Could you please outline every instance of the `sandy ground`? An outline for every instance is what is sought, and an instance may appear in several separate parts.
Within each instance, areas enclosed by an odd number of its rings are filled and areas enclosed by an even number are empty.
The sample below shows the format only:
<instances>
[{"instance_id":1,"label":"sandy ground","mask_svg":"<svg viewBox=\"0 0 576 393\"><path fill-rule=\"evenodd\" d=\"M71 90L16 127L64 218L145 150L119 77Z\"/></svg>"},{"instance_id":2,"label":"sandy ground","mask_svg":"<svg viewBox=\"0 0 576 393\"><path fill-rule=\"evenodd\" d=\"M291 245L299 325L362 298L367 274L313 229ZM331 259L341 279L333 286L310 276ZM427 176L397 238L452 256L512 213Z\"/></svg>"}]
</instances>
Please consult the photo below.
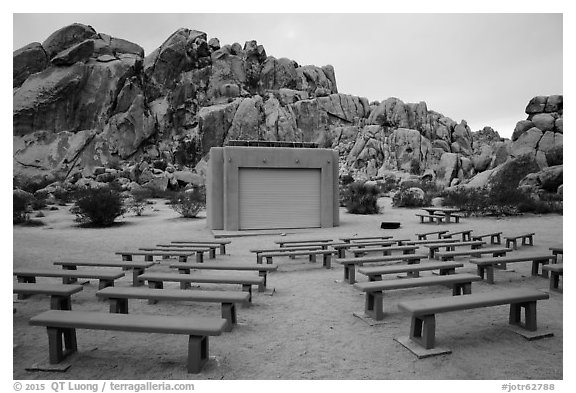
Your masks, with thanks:
<instances>
[{"instance_id":1,"label":"sandy ground","mask_svg":"<svg viewBox=\"0 0 576 393\"><path fill-rule=\"evenodd\" d=\"M343 268L335 262L329 270L303 259L274 258L280 269L268 276L268 288L275 288L273 293L255 293L252 306L238 309L239 324L233 331L210 339L210 360L201 374L186 374L187 338L183 336L83 330L77 330L79 352L70 359L72 366L64 373L25 371L26 367L48 360L46 329L27 325L30 318L49 308L49 298L38 296L13 303L18 312L13 315L13 379L50 379L257 380L339 380L481 380L559 380L563 378L563 293L552 292L549 299L538 303L539 329L553 332L554 337L530 342L511 331L508 324L508 305L437 315L437 345L452 348L452 354L419 360L392 338L408 335L410 318L397 309L396 303L405 300L449 296L451 291L444 287L389 291L385 296L385 323L373 327L352 313L364 311L364 295L343 280ZM213 234L206 228L206 218L182 219L159 199L141 218L130 214L120 220L121 224L107 229L87 229L77 227L66 207L46 212L44 227L13 227L13 267L49 267L56 259L120 260L114 251L141 247L182 239L210 238ZM287 231L286 238L337 238L348 235L375 235L387 233L397 238L415 238L415 233L439 229L436 224L420 224L414 215L419 209L397 209L390 207L390 199L382 198L383 214L371 216L355 216L341 210L341 225L337 228ZM535 247L521 247L515 253L549 252L548 247L562 245L562 215L526 215L512 218L468 218L457 224L443 224L440 228L452 230L473 229L475 233L498 230L509 234L536 231ZM548 291L548 279L530 276L530 263L509 264L514 271L497 271L495 286L482 282L473 284L473 292L487 292L499 289L525 287ZM220 305L188 302L163 302L149 306L145 300L130 300L130 312L135 314L220 316ZM280 235L233 237L225 256L217 255L217 261L255 263L255 256L247 250L253 248L272 247ZM73 310L108 312L108 304L96 300L97 282L91 281L80 294L73 295ZM395 230L380 230L380 221L402 221L402 228ZM465 264L462 272L475 273L475 267L464 258L456 258ZM206 289L240 290L239 286L201 286ZM132 280L128 277L117 281L116 286L130 286ZM162 262L152 270L169 271L168 262ZM39 282L59 282L55 279L39 278ZM365 281L366 277L359 274L358 281ZM177 287L176 283L167 283L166 287Z\"/></svg>"}]
</instances>

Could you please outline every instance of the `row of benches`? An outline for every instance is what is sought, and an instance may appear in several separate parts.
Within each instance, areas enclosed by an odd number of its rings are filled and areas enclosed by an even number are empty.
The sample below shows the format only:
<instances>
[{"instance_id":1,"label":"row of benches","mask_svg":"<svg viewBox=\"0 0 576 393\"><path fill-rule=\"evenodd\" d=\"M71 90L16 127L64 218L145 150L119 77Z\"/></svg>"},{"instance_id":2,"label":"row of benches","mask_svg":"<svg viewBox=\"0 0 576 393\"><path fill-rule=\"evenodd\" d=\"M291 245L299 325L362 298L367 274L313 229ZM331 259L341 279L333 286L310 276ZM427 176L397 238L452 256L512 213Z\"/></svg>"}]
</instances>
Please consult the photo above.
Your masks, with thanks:
<instances>
[{"instance_id":1,"label":"row of benches","mask_svg":"<svg viewBox=\"0 0 576 393\"><path fill-rule=\"evenodd\" d=\"M436 263L424 263L390 266L378 266L359 269L359 272L368 276L369 282L355 283L354 287L365 292L365 300L364 315L377 321L384 319L384 310L383 299L384 291L429 286L446 286L452 289L452 297L415 300L397 303L398 308L410 315L411 320L409 336L394 339L419 357L424 357L451 352L443 348L435 348L436 314L456 311L510 304L509 324L520 328L519 333L530 338L551 336L551 333L534 334L537 330L536 309L537 300L549 299L549 294L533 289L518 289L472 294L472 282L483 280L483 275L457 274L455 269L464 266L460 263L450 262L438 262ZM551 272L550 289L557 289L559 277L562 273L563 265L555 263L558 255L562 253L561 248L554 248L555 255L502 257L478 259L487 262L477 265L488 267L496 260L503 264L514 262L533 261L532 275L538 274L538 266L542 265L542 276L546 276L547 271ZM382 280L382 274L408 273L412 278ZM439 270L439 276L417 277L418 271ZM523 309L525 317L523 322L521 316Z\"/></svg>"},{"instance_id":2,"label":"row of benches","mask_svg":"<svg viewBox=\"0 0 576 393\"><path fill-rule=\"evenodd\" d=\"M258 266L224 263L220 264L206 263L180 263L169 266L180 271L176 274L143 272L146 268L152 266L153 262L140 263L127 260L120 262L58 262L57 265L64 266L62 270L42 270L22 269L13 271L18 281L14 286L14 292L23 297L35 294L42 294L51 296L51 310L35 316L30 321L30 325L47 327L49 339L49 363L58 363L69 354L77 351L76 334L75 330L79 328L102 330L117 330L133 332L184 334L189 336L188 345L188 372L195 373L199 372L208 358L208 337L220 335L224 331L230 331L236 322L236 303L248 304L251 300L251 285L258 285L260 291L265 288L267 272L277 270L275 265ZM194 317L187 318L144 315L128 315L128 302L130 298L148 299L150 303L162 300L181 300L211 302L221 302L222 318L212 318ZM110 300L110 314L72 311L70 297L84 288L71 283L79 278L99 279L97 297ZM198 282L242 284L244 291L240 293L224 291L189 291L160 289L164 281L175 281L183 283ZM133 283L148 281L151 288L114 288L114 280L125 275L121 272L76 270L79 265L130 268L134 269ZM254 270L260 272L258 277L209 276L205 274L196 277L189 272L193 269L230 270ZM60 277L64 280L62 285L36 283L36 276Z\"/></svg>"}]
</instances>

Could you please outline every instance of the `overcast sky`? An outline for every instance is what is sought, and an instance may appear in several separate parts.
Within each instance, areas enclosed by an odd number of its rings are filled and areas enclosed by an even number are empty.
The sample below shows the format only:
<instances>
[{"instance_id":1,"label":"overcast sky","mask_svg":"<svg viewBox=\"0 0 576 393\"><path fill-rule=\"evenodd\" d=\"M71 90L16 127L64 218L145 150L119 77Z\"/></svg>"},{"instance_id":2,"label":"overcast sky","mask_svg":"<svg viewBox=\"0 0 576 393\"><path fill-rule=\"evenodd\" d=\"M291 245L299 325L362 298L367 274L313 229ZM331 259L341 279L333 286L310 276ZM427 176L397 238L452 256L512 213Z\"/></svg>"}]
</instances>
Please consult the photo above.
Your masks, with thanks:
<instances>
[{"instance_id":1,"label":"overcast sky","mask_svg":"<svg viewBox=\"0 0 576 393\"><path fill-rule=\"evenodd\" d=\"M222 45L254 40L263 45L269 56L290 58L302 65L310 64L320 66L330 64L334 67L339 92L381 101L389 97L396 97L406 102L426 101L429 110L440 112L456 121L466 120L473 132L490 125L505 137L510 137L517 121L525 119L524 109L531 98L537 95L563 94L563 14L384 14L290 14L284 13L262 14L247 13L221 14L13 14L13 51L33 41L42 42L55 30L75 22L91 25L97 31L138 43L148 55L180 27L199 30L219 39Z\"/></svg>"}]
</instances>

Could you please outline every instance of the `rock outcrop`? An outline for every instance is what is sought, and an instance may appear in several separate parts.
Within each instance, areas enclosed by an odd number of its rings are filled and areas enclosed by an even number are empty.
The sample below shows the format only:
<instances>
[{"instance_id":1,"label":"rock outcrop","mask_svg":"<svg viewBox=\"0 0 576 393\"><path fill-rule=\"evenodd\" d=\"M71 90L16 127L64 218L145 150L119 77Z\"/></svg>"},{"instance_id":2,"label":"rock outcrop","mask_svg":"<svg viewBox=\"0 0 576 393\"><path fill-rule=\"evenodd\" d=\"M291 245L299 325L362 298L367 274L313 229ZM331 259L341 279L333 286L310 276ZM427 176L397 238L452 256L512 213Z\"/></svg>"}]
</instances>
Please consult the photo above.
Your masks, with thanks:
<instances>
[{"instance_id":1,"label":"rock outcrop","mask_svg":"<svg viewBox=\"0 0 576 393\"><path fill-rule=\"evenodd\" d=\"M196 30L183 28L176 31L157 49L147 56L139 45L95 31L91 26L73 24L56 31L41 44L33 43L14 52L13 101L14 175L75 182L85 176L99 183L121 177L129 188L136 182L160 189L200 182L195 176L204 176L209 149L235 139L314 142L340 152L340 173L353 173L356 178L370 178L394 171L428 176L447 186L496 167L510 158L523 154L532 154L544 165L557 165L561 155L563 125L562 116L562 96L534 97L526 108L528 119L518 122L511 141L503 139L490 127L474 133L463 119L459 123L427 108L426 102L406 103L395 97L371 103L365 98L338 92L335 69L331 66L300 65L292 59L271 57L256 40L222 45L218 39ZM122 176L93 176L94 167L121 167Z\"/></svg>"}]
</instances>

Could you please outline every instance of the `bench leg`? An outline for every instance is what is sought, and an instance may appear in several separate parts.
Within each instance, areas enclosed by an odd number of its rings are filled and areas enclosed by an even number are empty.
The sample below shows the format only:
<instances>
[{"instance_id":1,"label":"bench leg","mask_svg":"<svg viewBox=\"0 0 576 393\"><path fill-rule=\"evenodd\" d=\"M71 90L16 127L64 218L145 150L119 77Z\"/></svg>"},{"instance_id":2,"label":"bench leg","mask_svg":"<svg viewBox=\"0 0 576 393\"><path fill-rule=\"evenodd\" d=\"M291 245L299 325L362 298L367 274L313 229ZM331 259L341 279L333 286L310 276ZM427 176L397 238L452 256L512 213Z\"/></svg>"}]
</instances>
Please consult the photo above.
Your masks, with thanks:
<instances>
[{"instance_id":1,"label":"bench leg","mask_svg":"<svg viewBox=\"0 0 576 393\"><path fill-rule=\"evenodd\" d=\"M198 336L190 335L189 338L188 349L187 372L190 373L199 373L202 369L204 365L208 360L209 356L209 345L208 336Z\"/></svg>"},{"instance_id":2,"label":"bench leg","mask_svg":"<svg viewBox=\"0 0 576 393\"><path fill-rule=\"evenodd\" d=\"M224 331L228 332L232 331L233 327L233 325L237 323L236 312L235 304L233 303L222 303L221 306L221 312L222 318L227 320L227 324L225 328L224 327Z\"/></svg>"},{"instance_id":3,"label":"bench leg","mask_svg":"<svg viewBox=\"0 0 576 393\"><path fill-rule=\"evenodd\" d=\"M486 273L486 282L490 284L494 284L494 265L489 265L485 267Z\"/></svg>"},{"instance_id":4,"label":"bench leg","mask_svg":"<svg viewBox=\"0 0 576 393\"><path fill-rule=\"evenodd\" d=\"M550 289L553 290L558 290L559 288L559 282L560 274L557 272L550 272Z\"/></svg>"},{"instance_id":5,"label":"bench leg","mask_svg":"<svg viewBox=\"0 0 576 393\"><path fill-rule=\"evenodd\" d=\"M344 265L344 280L348 282L349 284L353 284L356 282L355 279L355 266L353 265Z\"/></svg>"},{"instance_id":6,"label":"bench leg","mask_svg":"<svg viewBox=\"0 0 576 393\"><path fill-rule=\"evenodd\" d=\"M49 364L55 364L60 363L65 357L77 351L77 345L75 329L69 328L65 328L47 327L47 331L49 344Z\"/></svg>"},{"instance_id":7,"label":"bench leg","mask_svg":"<svg viewBox=\"0 0 576 393\"><path fill-rule=\"evenodd\" d=\"M325 269L330 269L331 267L331 259L332 255L330 254L324 254L323 257L323 267L327 268Z\"/></svg>"},{"instance_id":8,"label":"bench leg","mask_svg":"<svg viewBox=\"0 0 576 393\"><path fill-rule=\"evenodd\" d=\"M446 275L455 274L455 268L450 268L442 269L442 267L439 271L439 275ZM417 273L416 271L415 273Z\"/></svg>"},{"instance_id":9,"label":"bench leg","mask_svg":"<svg viewBox=\"0 0 576 393\"><path fill-rule=\"evenodd\" d=\"M462 295L471 294L472 292L471 282L467 283L455 284L453 286L453 296L457 296Z\"/></svg>"},{"instance_id":10,"label":"bench leg","mask_svg":"<svg viewBox=\"0 0 576 393\"><path fill-rule=\"evenodd\" d=\"M413 316L411 321L410 334L410 339L420 344L426 349L430 349L434 348L435 340L435 315L426 315L418 317Z\"/></svg>"},{"instance_id":11,"label":"bench leg","mask_svg":"<svg viewBox=\"0 0 576 393\"><path fill-rule=\"evenodd\" d=\"M533 276L537 276L539 275L543 277L548 278L548 272L542 269L542 273L540 275L539 273L540 269L540 265L543 265L548 264L548 261L532 261L531 275Z\"/></svg>"},{"instance_id":12,"label":"bench leg","mask_svg":"<svg viewBox=\"0 0 576 393\"><path fill-rule=\"evenodd\" d=\"M219 247L221 256L222 255L225 255L226 254L226 250L225 246L226 248L225 244L221 244Z\"/></svg>"},{"instance_id":13,"label":"bench leg","mask_svg":"<svg viewBox=\"0 0 576 393\"><path fill-rule=\"evenodd\" d=\"M215 248L211 248L209 254L209 258L211 259L215 259L216 257L216 250Z\"/></svg>"},{"instance_id":14,"label":"bench leg","mask_svg":"<svg viewBox=\"0 0 576 393\"><path fill-rule=\"evenodd\" d=\"M69 296L64 296L52 295L50 299L51 309L54 310L71 310L71 297Z\"/></svg>"},{"instance_id":15,"label":"bench leg","mask_svg":"<svg viewBox=\"0 0 576 393\"><path fill-rule=\"evenodd\" d=\"M150 281L149 279L148 284L149 288L154 289L163 289L163 282L161 281ZM157 300L153 299L149 299L148 302L149 305L156 304L157 302Z\"/></svg>"},{"instance_id":16,"label":"bench leg","mask_svg":"<svg viewBox=\"0 0 576 393\"><path fill-rule=\"evenodd\" d=\"M242 284L242 290L249 293L249 298L248 300L251 304L252 300L252 286L249 284Z\"/></svg>"},{"instance_id":17,"label":"bench leg","mask_svg":"<svg viewBox=\"0 0 576 393\"><path fill-rule=\"evenodd\" d=\"M151 255L145 255L144 257L144 261L151 262L153 261L153 256ZM131 260L133 259L128 259Z\"/></svg>"},{"instance_id":18,"label":"bench leg","mask_svg":"<svg viewBox=\"0 0 576 393\"><path fill-rule=\"evenodd\" d=\"M477 265L477 275L483 280L484 280L485 272L485 270L483 266Z\"/></svg>"},{"instance_id":19,"label":"bench leg","mask_svg":"<svg viewBox=\"0 0 576 393\"><path fill-rule=\"evenodd\" d=\"M314 263L316 262L316 254L310 254L309 257L309 262Z\"/></svg>"},{"instance_id":20,"label":"bench leg","mask_svg":"<svg viewBox=\"0 0 576 393\"><path fill-rule=\"evenodd\" d=\"M101 290L107 287L113 287L114 285L114 280L112 280L100 279L99 282L98 289Z\"/></svg>"},{"instance_id":21,"label":"bench leg","mask_svg":"<svg viewBox=\"0 0 576 393\"><path fill-rule=\"evenodd\" d=\"M273 258L274 257L268 256L266 258L266 263L269 264L273 264Z\"/></svg>"},{"instance_id":22,"label":"bench leg","mask_svg":"<svg viewBox=\"0 0 576 393\"><path fill-rule=\"evenodd\" d=\"M491 243L494 244L501 244L501 235L499 234L495 235L492 235L491 238Z\"/></svg>"},{"instance_id":23,"label":"bench leg","mask_svg":"<svg viewBox=\"0 0 576 393\"><path fill-rule=\"evenodd\" d=\"M344 248L339 248L338 251L338 258L345 258L346 256L346 252Z\"/></svg>"},{"instance_id":24,"label":"bench leg","mask_svg":"<svg viewBox=\"0 0 576 393\"><path fill-rule=\"evenodd\" d=\"M264 292L266 288L267 282L267 271L263 270L265 271L259 271L259 275L261 278L262 276L264 280L263 284L259 285L258 291L260 292Z\"/></svg>"},{"instance_id":25,"label":"bench leg","mask_svg":"<svg viewBox=\"0 0 576 393\"><path fill-rule=\"evenodd\" d=\"M78 282L77 278L71 277L63 277L62 279L62 283L65 285L72 284L76 284Z\"/></svg>"},{"instance_id":26,"label":"bench leg","mask_svg":"<svg viewBox=\"0 0 576 393\"><path fill-rule=\"evenodd\" d=\"M133 268L132 270L133 286L135 287L142 286L143 284L142 280L140 280L139 276L145 272L145 269L143 268Z\"/></svg>"},{"instance_id":27,"label":"bench leg","mask_svg":"<svg viewBox=\"0 0 576 393\"><path fill-rule=\"evenodd\" d=\"M128 314L128 299L122 299L110 298L110 313L113 313Z\"/></svg>"},{"instance_id":28,"label":"bench leg","mask_svg":"<svg viewBox=\"0 0 576 393\"><path fill-rule=\"evenodd\" d=\"M200 251L199 251L197 252L196 253L196 262L199 263L203 263L204 258L203 257L204 253ZM180 261L185 262L187 261L187 257L182 257L180 258L184 260L182 260Z\"/></svg>"},{"instance_id":29,"label":"bench leg","mask_svg":"<svg viewBox=\"0 0 576 393\"><path fill-rule=\"evenodd\" d=\"M123 254L122 256L122 260L125 261L132 261L132 255Z\"/></svg>"},{"instance_id":30,"label":"bench leg","mask_svg":"<svg viewBox=\"0 0 576 393\"><path fill-rule=\"evenodd\" d=\"M514 303L510 305L509 325L510 324L522 327L527 330L532 331L537 331L537 325L536 301L529 301L531 302L519 303ZM526 322L522 323L521 318L521 314L522 308L524 308L525 316L525 321Z\"/></svg>"},{"instance_id":31,"label":"bench leg","mask_svg":"<svg viewBox=\"0 0 576 393\"><path fill-rule=\"evenodd\" d=\"M369 275L368 277L369 281L381 281L382 279L382 275L380 274L377 274L373 275Z\"/></svg>"},{"instance_id":32,"label":"bench leg","mask_svg":"<svg viewBox=\"0 0 576 393\"><path fill-rule=\"evenodd\" d=\"M383 307L383 291L377 291L375 292L366 292L365 305L365 314L376 320L381 320L384 318Z\"/></svg>"}]
</instances>

